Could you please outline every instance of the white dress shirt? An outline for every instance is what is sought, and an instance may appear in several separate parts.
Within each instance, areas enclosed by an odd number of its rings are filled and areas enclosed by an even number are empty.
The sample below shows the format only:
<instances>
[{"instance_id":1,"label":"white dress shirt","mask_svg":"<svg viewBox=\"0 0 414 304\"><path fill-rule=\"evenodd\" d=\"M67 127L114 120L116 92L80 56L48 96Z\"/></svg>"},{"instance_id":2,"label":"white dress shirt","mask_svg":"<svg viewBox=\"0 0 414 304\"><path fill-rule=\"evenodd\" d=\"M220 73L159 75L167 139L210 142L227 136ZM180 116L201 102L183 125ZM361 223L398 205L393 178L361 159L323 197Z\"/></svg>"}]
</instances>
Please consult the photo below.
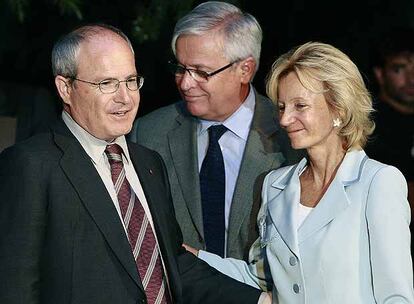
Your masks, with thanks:
<instances>
[{"instance_id":1,"label":"white dress shirt","mask_svg":"<svg viewBox=\"0 0 414 304\"><path fill-rule=\"evenodd\" d=\"M105 152L105 149L108 144L117 144L123 149L122 159L124 166L127 179L142 205L156 238L152 217L140 182L129 155L125 137L121 136L117 138L113 142L109 143L104 140L98 139L89 133L75 122L67 112L63 111L62 114L62 118L64 122L79 142L91 160L102 180L107 190L110 195L122 223L123 221L121 212L117 196L111 175L111 171L109 162ZM126 234L128 235L127 228L123 225Z\"/></svg>"},{"instance_id":2,"label":"white dress shirt","mask_svg":"<svg viewBox=\"0 0 414 304\"><path fill-rule=\"evenodd\" d=\"M208 128L213 125L222 124L229 130L219 138L219 143L223 156L225 172L225 248L227 248L227 238L229 217L233 195L239 172L242 159L254 113L255 101L255 96L254 91L250 86L250 91L246 99L236 111L228 118L222 122L199 120L197 136L198 150L198 164L200 173L202 164L207 152L209 140L208 132ZM226 257L226 249L225 254Z\"/></svg>"}]
</instances>

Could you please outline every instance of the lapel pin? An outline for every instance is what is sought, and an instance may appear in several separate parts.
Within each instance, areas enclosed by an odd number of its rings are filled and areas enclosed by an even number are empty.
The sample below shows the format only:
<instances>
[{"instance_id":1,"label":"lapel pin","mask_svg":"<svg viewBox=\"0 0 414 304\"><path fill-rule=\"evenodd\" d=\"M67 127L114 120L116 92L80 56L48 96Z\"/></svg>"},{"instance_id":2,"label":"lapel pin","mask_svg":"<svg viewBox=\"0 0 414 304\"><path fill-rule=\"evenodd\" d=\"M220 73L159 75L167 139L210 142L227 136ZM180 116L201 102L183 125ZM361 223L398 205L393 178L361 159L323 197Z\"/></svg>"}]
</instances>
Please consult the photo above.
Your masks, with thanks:
<instances>
[{"instance_id":1,"label":"lapel pin","mask_svg":"<svg viewBox=\"0 0 414 304\"><path fill-rule=\"evenodd\" d=\"M153 170L151 169L149 169L149 172L152 176L153 174Z\"/></svg>"}]
</instances>

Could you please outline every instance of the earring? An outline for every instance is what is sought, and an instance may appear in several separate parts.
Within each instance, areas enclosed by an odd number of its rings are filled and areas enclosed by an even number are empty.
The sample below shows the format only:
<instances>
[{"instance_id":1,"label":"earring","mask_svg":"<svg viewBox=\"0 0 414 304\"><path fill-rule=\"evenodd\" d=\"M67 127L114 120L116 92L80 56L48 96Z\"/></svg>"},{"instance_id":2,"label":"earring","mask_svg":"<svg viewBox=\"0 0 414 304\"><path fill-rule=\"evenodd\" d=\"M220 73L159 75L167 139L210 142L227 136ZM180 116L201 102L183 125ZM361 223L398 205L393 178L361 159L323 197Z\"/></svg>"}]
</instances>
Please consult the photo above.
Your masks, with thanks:
<instances>
[{"instance_id":1,"label":"earring","mask_svg":"<svg viewBox=\"0 0 414 304\"><path fill-rule=\"evenodd\" d=\"M342 123L343 122L339 119L341 118L335 118L337 119L333 119L333 127L339 127Z\"/></svg>"}]
</instances>

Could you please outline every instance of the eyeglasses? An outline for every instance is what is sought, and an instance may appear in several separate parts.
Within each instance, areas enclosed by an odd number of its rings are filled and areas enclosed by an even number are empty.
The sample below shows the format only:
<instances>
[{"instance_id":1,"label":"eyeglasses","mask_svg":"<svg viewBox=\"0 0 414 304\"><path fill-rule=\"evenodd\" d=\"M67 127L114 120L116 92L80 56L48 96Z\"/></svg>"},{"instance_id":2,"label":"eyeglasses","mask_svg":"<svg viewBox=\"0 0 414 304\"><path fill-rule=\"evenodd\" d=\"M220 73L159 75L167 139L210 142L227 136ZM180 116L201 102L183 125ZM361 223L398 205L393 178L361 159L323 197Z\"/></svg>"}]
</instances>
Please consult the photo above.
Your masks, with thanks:
<instances>
[{"instance_id":1,"label":"eyeglasses","mask_svg":"<svg viewBox=\"0 0 414 304\"><path fill-rule=\"evenodd\" d=\"M125 80L112 79L105 79L99 82L92 82L76 78L77 77L67 77L74 80L75 80L93 85L98 86L100 91L104 94L110 94L115 92L119 89L120 83L125 82L127 88L131 91L136 91L141 88L142 88L144 81L144 77L140 76L135 76L129 78Z\"/></svg>"},{"instance_id":2,"label":"eyeglasses","mask_svg":"<svg viewBox=\"0 0 414 304\"><path fill-rule=\"evenodd\" d=\"M182 78L184 75L186 71L190 74L193 79L198 82L204 83L208 82L209 78L227 69L237 62L238 61L234 61L210 73L197 69L186 68L186 67L176 63L169 61L168 64L170 70L173 75L178 78Z\"/></svg>"}]
</instances>

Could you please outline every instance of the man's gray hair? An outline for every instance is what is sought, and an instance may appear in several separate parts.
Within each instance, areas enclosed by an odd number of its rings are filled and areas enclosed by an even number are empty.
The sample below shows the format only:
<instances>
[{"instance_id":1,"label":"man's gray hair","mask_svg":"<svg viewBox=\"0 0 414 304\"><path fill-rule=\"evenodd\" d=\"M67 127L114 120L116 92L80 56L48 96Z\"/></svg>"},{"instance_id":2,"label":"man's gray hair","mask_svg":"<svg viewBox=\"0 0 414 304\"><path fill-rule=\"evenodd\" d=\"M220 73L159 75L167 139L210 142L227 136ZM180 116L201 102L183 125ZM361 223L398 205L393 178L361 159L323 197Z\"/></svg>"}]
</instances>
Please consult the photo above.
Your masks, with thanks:
<instances>
[{"instance_id":1,"label":"man's gray hair","mask_svg":"<svg viewBox=\"0 0 414 304\"><path fill-rule=\"evenodd\" d=\"M82 42L102 33L104 31L109 31L119 36L127 42L133 52L133 48L131 43L127 36L119 29L113 26L105 24L91 24L82 26L72 31L61 38L54 45L52 52L52 68L54 76L61 75L67 77L76 77L77 73L77 57L79 52L80 46Z\"/></svg>"},{"instance_id":2,"label":"man's gray hair","mask_svg":"<svg viewBox=\"0 0 414 304\"><path fill-rule=\"evenodd\" d=\"M175 27L171 44L174 55L176 55L176 41L182 35L202 35L213 30L219 30L223 37L222 53L231 62L244 59L252 56L256 62L256 70L258 69L260 58L262 35L262 31L260 26L256 19L251 15L247 13L243 13L240 9L233 5L228 3L215 1L208 1L199 5L178 21Z\"/></svg>"}]
</instances>

